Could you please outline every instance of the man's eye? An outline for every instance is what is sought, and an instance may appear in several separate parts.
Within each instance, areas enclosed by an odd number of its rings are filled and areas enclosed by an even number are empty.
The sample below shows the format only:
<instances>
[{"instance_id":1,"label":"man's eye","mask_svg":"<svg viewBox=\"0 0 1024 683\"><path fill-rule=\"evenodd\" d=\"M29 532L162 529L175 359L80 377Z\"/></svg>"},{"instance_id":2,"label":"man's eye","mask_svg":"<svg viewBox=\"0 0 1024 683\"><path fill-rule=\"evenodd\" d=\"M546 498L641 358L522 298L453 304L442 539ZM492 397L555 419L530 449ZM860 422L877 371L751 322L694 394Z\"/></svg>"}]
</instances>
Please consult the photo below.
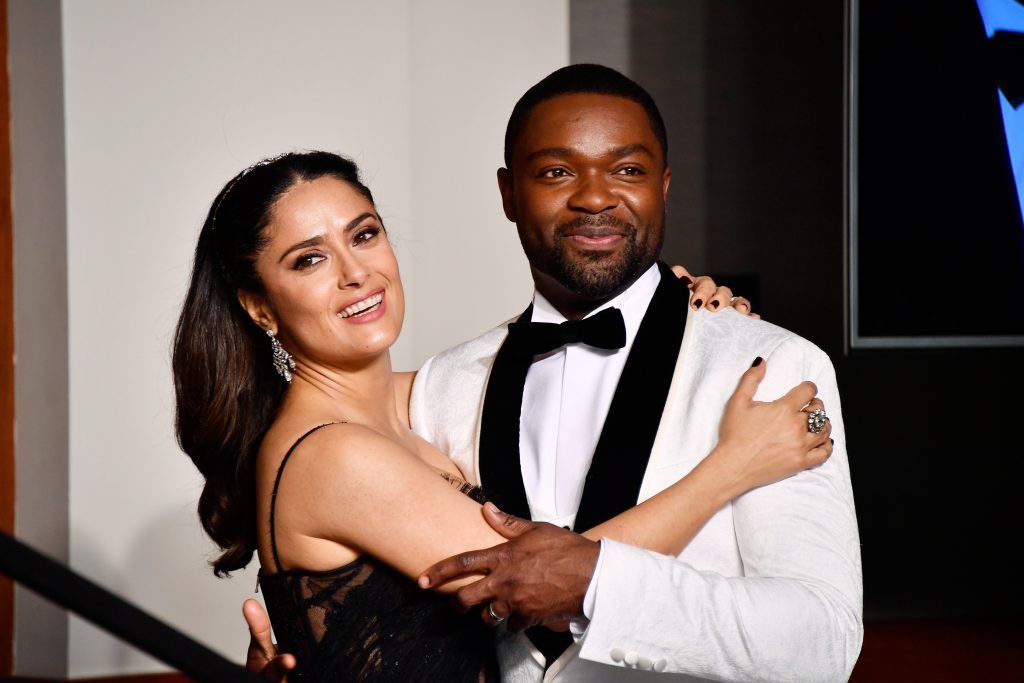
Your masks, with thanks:
<instances>
[{"instance_id":1,"label":"man's eye","mask_svg":"<svg viewBox=\"0 0 1024 683\"><path fill-rule=\"evenodd\" d=\"M636 176L643 175L644 173L643 169L639 167L635 166L626 166L619 170L619 174L620 173L627 176Z\"/></svg>"},{"instance_id":2,"label":"man's eye","mask_svg":"<svg viewBox=\"0 0 1024 683\"><path fill-rule=\"evenodd\" d=\"M355 244L363 244L372 241L380 232L379 228L373 227L375 228L369 228L361 231L354 236L353 240Z\"/></svg>"},{"instance_id":3,"label":"man's eye","mask_svg":"<svg viewBox=\"0 0 1024 683\"><path fill-rule=\"evenodd\" d=\"M327 258L321 254L313 252L301 256L297 259L293 267L296 270L303 270L313 266Z\"/></svg>"},{"instance_id":4,"label":"man's eye","mask_svg":"<svg viewBox=\"0 0 1024 683\"><path fill-rule=\"evenodd\" d=\"M559 178L568 176L568 171L563 168L554 168L544 171L541 175L541 177L546 178Z\"/></svg>"}]
</instances>

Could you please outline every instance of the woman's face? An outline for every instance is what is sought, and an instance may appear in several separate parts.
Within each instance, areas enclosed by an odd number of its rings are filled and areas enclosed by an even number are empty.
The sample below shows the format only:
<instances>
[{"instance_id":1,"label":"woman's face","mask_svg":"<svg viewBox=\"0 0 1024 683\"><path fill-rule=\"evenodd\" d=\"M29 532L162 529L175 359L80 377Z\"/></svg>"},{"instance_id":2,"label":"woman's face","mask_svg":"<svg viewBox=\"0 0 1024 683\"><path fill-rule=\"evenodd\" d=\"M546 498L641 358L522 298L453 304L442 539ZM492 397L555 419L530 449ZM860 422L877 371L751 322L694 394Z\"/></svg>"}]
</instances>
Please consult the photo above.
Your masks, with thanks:
<instances>
[{"instance_id":1,"label":"woman's face","mask_svg":"<svg viewBox=\"0 0 1024 683\"><path fill-rule=\"evenodd\" d=\"M261 328L276 329L278 338L299 364L341 367L367 359L389 348L399 335L404 315L404 296L397 262L374 205L346 182L327 176L308 182L299 182L277 200L265 233L269 241L255 264L265 289L265 296L239 293L243 304Z\"/></svg>"}]
</instances>

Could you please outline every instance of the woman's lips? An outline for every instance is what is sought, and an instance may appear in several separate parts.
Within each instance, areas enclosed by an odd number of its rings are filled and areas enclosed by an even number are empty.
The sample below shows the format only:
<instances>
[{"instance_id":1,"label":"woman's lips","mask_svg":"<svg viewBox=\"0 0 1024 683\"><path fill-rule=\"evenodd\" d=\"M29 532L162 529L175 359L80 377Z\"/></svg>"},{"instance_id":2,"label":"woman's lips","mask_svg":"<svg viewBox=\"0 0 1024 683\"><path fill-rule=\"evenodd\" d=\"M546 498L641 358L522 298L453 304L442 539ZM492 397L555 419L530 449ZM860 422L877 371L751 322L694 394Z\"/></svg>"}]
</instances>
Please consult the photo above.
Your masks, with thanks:
<instances>
[{"instance_id":1,"label":"woman's lips","mask_svg":"<svg viewBox=\"0 0 1024 683\"><path fill-rule=\"evenodd\" d=\"M359 324L370 322L379 318L386 309L383 289L375 293L347 306L337 314L339 318L348 323Z\"/></svg>"}]
</instances>

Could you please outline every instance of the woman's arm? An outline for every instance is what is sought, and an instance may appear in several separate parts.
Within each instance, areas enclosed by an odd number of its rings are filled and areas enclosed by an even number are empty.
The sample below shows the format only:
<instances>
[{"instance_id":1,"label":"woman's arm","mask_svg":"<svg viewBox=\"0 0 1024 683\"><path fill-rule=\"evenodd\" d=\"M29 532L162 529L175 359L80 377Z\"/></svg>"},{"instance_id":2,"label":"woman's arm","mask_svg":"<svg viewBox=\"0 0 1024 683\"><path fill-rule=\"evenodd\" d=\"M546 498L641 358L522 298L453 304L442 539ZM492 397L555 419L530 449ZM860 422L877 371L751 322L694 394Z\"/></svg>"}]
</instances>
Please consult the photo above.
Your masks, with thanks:
<instances>
[{"instance_id":1,"label":"woman's arm","mask_svg":"<svg viewBox=\"0 0 1024 683\"><path fill-rule=\"evenodd\" d=\"M278 505L287 502L289 508L278 517L290 533L331 540L377 558L412 578L437 561L472 550L491 547L505 540L486 523L476 502L459 492L419 458L399 444L364 426L338 423L316 432L292 457L278 496ZM824 461L828 451L806 432L806 417L797 411L814 395L814 385L801 385L773 403L756 403L751 398L765 372L763 363L745 373L723 419L720 445L687 477L644 503L587 532L589 539L605 536L661 552L679 552L723 503L751 488L777 480ZM444 586L450 592L473 580L470 576ZM828 443L827 434L815 437Z\"/></svg>"},{"instance_id":2,"label":"woman's arm","mask_svg":"<svg viewBox=\"0 0 1024 683\"><path fill-rule=\"evenodd\" d=\"M807 431L807 413L800 411L804 406L823 407L815 397L817 390L813 383L804 382L776 401L765 403L753 401L753 397L766 371L766 363L758 359L742 376L738 387L730 399L721 425L719 442L715 449L685 477L646 501L585 532L585 536L594 540L604 537L669 555L678 555L712 516L727 502L754 488L775 482L824 462L831 453L830 423L820 435Z\"/></svg>"}]
</instances>

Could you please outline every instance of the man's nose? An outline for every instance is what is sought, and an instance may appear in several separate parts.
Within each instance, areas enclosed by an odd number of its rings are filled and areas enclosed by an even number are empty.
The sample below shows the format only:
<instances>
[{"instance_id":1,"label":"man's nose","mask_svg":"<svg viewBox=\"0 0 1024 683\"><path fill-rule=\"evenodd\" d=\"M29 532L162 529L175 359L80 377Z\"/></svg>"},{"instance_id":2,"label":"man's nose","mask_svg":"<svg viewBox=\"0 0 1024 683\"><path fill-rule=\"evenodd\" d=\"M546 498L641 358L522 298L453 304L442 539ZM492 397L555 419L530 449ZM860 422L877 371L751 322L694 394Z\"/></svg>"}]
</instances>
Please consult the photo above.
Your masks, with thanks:
<instances>
[{"instance_id":1,"label":"man's nose","mask_svg":"<svg viewBox=\"0 0 1024 683\"><path fill-rule=\"evenodd\" d=\"M619 204L619 198L611 190L603 174L583 175L579 180L576 190L569 199L569 208L576 210L596 214L613 208Z\"/></svg>"}]
</instances>

